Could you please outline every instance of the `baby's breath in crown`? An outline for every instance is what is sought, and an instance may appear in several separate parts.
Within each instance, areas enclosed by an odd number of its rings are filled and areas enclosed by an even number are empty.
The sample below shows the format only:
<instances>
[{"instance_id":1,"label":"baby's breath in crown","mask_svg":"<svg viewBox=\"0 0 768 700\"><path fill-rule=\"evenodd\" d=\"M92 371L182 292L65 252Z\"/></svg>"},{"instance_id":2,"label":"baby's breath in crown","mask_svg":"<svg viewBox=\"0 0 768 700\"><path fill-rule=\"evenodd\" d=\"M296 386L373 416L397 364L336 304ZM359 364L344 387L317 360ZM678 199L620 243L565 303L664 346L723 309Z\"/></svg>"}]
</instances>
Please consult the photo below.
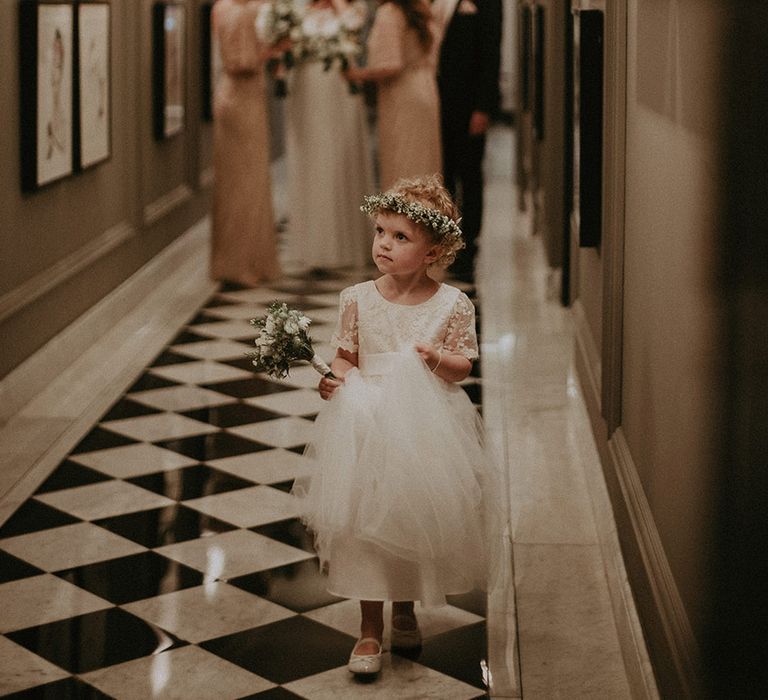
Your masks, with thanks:
<instances>
[{"instance_id":1,"label":"baby's breath in crown","mask_svg":"<svg viewBox=\"0 0 768 700\"><path fill-rule=\"evenodd\" d=\"M444 250L438 261L441 266L446 266L452 263L457 252L465 247L461 229L458 222L445 215L436 209L408 200L401 196L389 193L384 193L364 197L364 203L359 209L369 215L384 210L402 214L414 222L427 226L436 234L440 244Z\"/></svg>"}]
</instances>

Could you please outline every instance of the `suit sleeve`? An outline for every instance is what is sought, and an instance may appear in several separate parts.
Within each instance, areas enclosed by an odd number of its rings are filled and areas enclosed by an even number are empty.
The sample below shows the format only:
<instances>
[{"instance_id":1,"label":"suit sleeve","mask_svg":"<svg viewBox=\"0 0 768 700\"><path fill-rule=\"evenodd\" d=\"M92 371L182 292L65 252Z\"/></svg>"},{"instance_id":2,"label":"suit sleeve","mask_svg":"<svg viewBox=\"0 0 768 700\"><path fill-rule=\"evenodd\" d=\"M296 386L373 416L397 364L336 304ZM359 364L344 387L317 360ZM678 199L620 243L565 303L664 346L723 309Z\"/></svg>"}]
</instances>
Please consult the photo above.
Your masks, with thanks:
<instances>
[{"instance_id":1,"label":"suit sleeve","mask_svg":"<svg viewBox=\"0 0 768 700\"><path fill-rule=\"evenodd\" d=\"M500 100L499 78L500 68L500 51L502 24L502 7L501 0L480 0L479 6L480 34L480 69L479 74L480 86L476 110L488 113L492 113L497 110Z\"/></svg>"}]
</instances>

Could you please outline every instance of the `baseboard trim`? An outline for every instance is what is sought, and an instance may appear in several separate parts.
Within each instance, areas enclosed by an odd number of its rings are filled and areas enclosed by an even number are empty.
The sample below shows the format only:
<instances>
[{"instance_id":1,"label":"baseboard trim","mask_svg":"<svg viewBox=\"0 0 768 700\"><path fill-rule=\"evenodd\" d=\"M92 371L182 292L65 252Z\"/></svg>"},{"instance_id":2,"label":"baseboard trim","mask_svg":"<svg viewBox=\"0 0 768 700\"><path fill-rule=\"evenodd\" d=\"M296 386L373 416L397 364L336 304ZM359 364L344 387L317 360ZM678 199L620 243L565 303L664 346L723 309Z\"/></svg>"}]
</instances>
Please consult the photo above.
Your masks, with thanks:
<instances>
[{"instance_id":1,"label":"baseboard trim","mask_svg":"<svg viewBox=\"0 0 768 700\"><path fill-rule=\"evenodd\" d=\"M143 214L143 218L145 226L150 226L192 198L193 193L190 187L186 184L181 184L171 190L144 207Z\"/></svg>"},{"instance_id":2,"label":"baseboard trim","mask_svg":"<svg viewBox=\"0 0 768 700\"><path fill-rule=\"evenodd\" d=\"M572 305L577 355L581 359L583 372L587 384L588 404L591 408L590 414L595 407L599 415L601 407L601 357L593 338L583 305L577 298Z\"/></svg>"},{"instance_id":3,"label":"baseboard trim","mask_svg":"<svg viewBox=\"0 0 768 700\"><path fill-rule=\"evenodd\" d=\"M121 319L136 307L147 296L147 290L158 286L186 261L197 256L206 256L208 240L207 222L202 222L173 242L103 299L86 312L0 381L0 427L19 412L28 403L61 374L63 369L74 362L98 339L115 326L116 319Z\"/></svg>"},{"instance_id":4,"label":"baseboard trim","mask_svg":"<svg viewBox=\"0 0 768 700\"><path fill-rule=\"evenodd\" d=\"M700 688L696 679L701 677L700 652L670 566L648 501L623 430L618 427L608 442L608 452L611 462L610 466L617 478L632 530L632 536L636 541L650 588L658 620L669 649L670 659L677 673L679 682L688 698L699 697Z\"/></svg>"},{"instance_id":5,"label":"baseboard trim","mask_svg":"<svg viewBox=\"0 0 768 700\"><path fill-rule=\"evenodd\" d=\"M136 234L136 230L128 221L122 221L104 232L61 260L0 297L0 322L16 313L80 272Z\"/></svg>"}]
</instances>

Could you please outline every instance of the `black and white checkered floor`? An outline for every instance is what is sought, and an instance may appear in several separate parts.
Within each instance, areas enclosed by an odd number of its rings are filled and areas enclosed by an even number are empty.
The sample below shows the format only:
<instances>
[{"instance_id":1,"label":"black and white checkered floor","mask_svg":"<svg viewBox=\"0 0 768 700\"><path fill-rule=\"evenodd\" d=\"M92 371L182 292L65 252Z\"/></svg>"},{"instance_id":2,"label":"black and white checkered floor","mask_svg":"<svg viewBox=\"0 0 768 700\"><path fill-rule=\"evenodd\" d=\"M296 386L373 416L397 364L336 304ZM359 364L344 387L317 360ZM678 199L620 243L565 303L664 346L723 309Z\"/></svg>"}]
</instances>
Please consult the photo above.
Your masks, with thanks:
<instances>
[{"instance_id":1,"label":"black and white checkered floor","mask_svg":"<svg viewBox=\"0 0 768 700\"><path fill-rule=\"evenodd\" d=\"M336 318L339 289L361 279L350 274L316 280L285 279L268 289L224 288L212 297L24 504L0 529L0 695L17 698L308 698L476 698L485 696L485 596L479 593L456 597L444 608L417 610L426 641L416 659L387 653L382 674L374 683L357 683L344 666L358 633L358 605L327 594L310 539L297 517L289 492L293 479L309 469L302 452L321 404L316 388L318 376L310 367L296 367L283 382L254 374L246 353L255 334L247 319L263 314L266 304L278 297L304 310L313 318L313 337L327 341ZM479 369L464 385L475 403L480 404ZM328 358L333 351L321 341L319 352Z\"/></svg>"}]
</instances>

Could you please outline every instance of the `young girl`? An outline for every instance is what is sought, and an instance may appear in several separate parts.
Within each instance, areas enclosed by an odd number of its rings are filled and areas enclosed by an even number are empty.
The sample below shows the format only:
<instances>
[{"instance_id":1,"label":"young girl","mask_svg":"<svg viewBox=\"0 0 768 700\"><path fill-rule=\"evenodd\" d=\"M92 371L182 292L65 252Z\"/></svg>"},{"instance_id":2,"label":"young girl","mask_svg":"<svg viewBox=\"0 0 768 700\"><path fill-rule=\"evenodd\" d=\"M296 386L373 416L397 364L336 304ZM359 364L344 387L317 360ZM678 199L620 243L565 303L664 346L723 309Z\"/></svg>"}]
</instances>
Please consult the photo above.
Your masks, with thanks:
<instances>
[{"instance_id":1,"label":"young girl","mask_svg":"<svg viewBox=\"0 0 768 700\"><path fill-rule=\"evenodd\" d=\"M338 349L331 366L336 379L322 378L319 387L322 399L330 400L316 420L316 438L306 451L316 464L312 477L297 481L292 492L301 498L304 522L314 531L320 561L329 568L329 592L361 601L361 635L347 665L352 673L371 674L381 670L384 601L392 601L392 648L414 648L422 644L412 601L428 605L444 604L446 595L466 592L484 583L486 573L483 498L484 465L479 415L457 382L466 378L478 353L472 302L458 289L435 281L427 274L430 266L448 266L463 244L454 205L437 176L398 181L387 193L366 198L363 208L375 222L372 256L382 276L341 291L339 324L331 341Z\"/></svg>"}]
</instances>

